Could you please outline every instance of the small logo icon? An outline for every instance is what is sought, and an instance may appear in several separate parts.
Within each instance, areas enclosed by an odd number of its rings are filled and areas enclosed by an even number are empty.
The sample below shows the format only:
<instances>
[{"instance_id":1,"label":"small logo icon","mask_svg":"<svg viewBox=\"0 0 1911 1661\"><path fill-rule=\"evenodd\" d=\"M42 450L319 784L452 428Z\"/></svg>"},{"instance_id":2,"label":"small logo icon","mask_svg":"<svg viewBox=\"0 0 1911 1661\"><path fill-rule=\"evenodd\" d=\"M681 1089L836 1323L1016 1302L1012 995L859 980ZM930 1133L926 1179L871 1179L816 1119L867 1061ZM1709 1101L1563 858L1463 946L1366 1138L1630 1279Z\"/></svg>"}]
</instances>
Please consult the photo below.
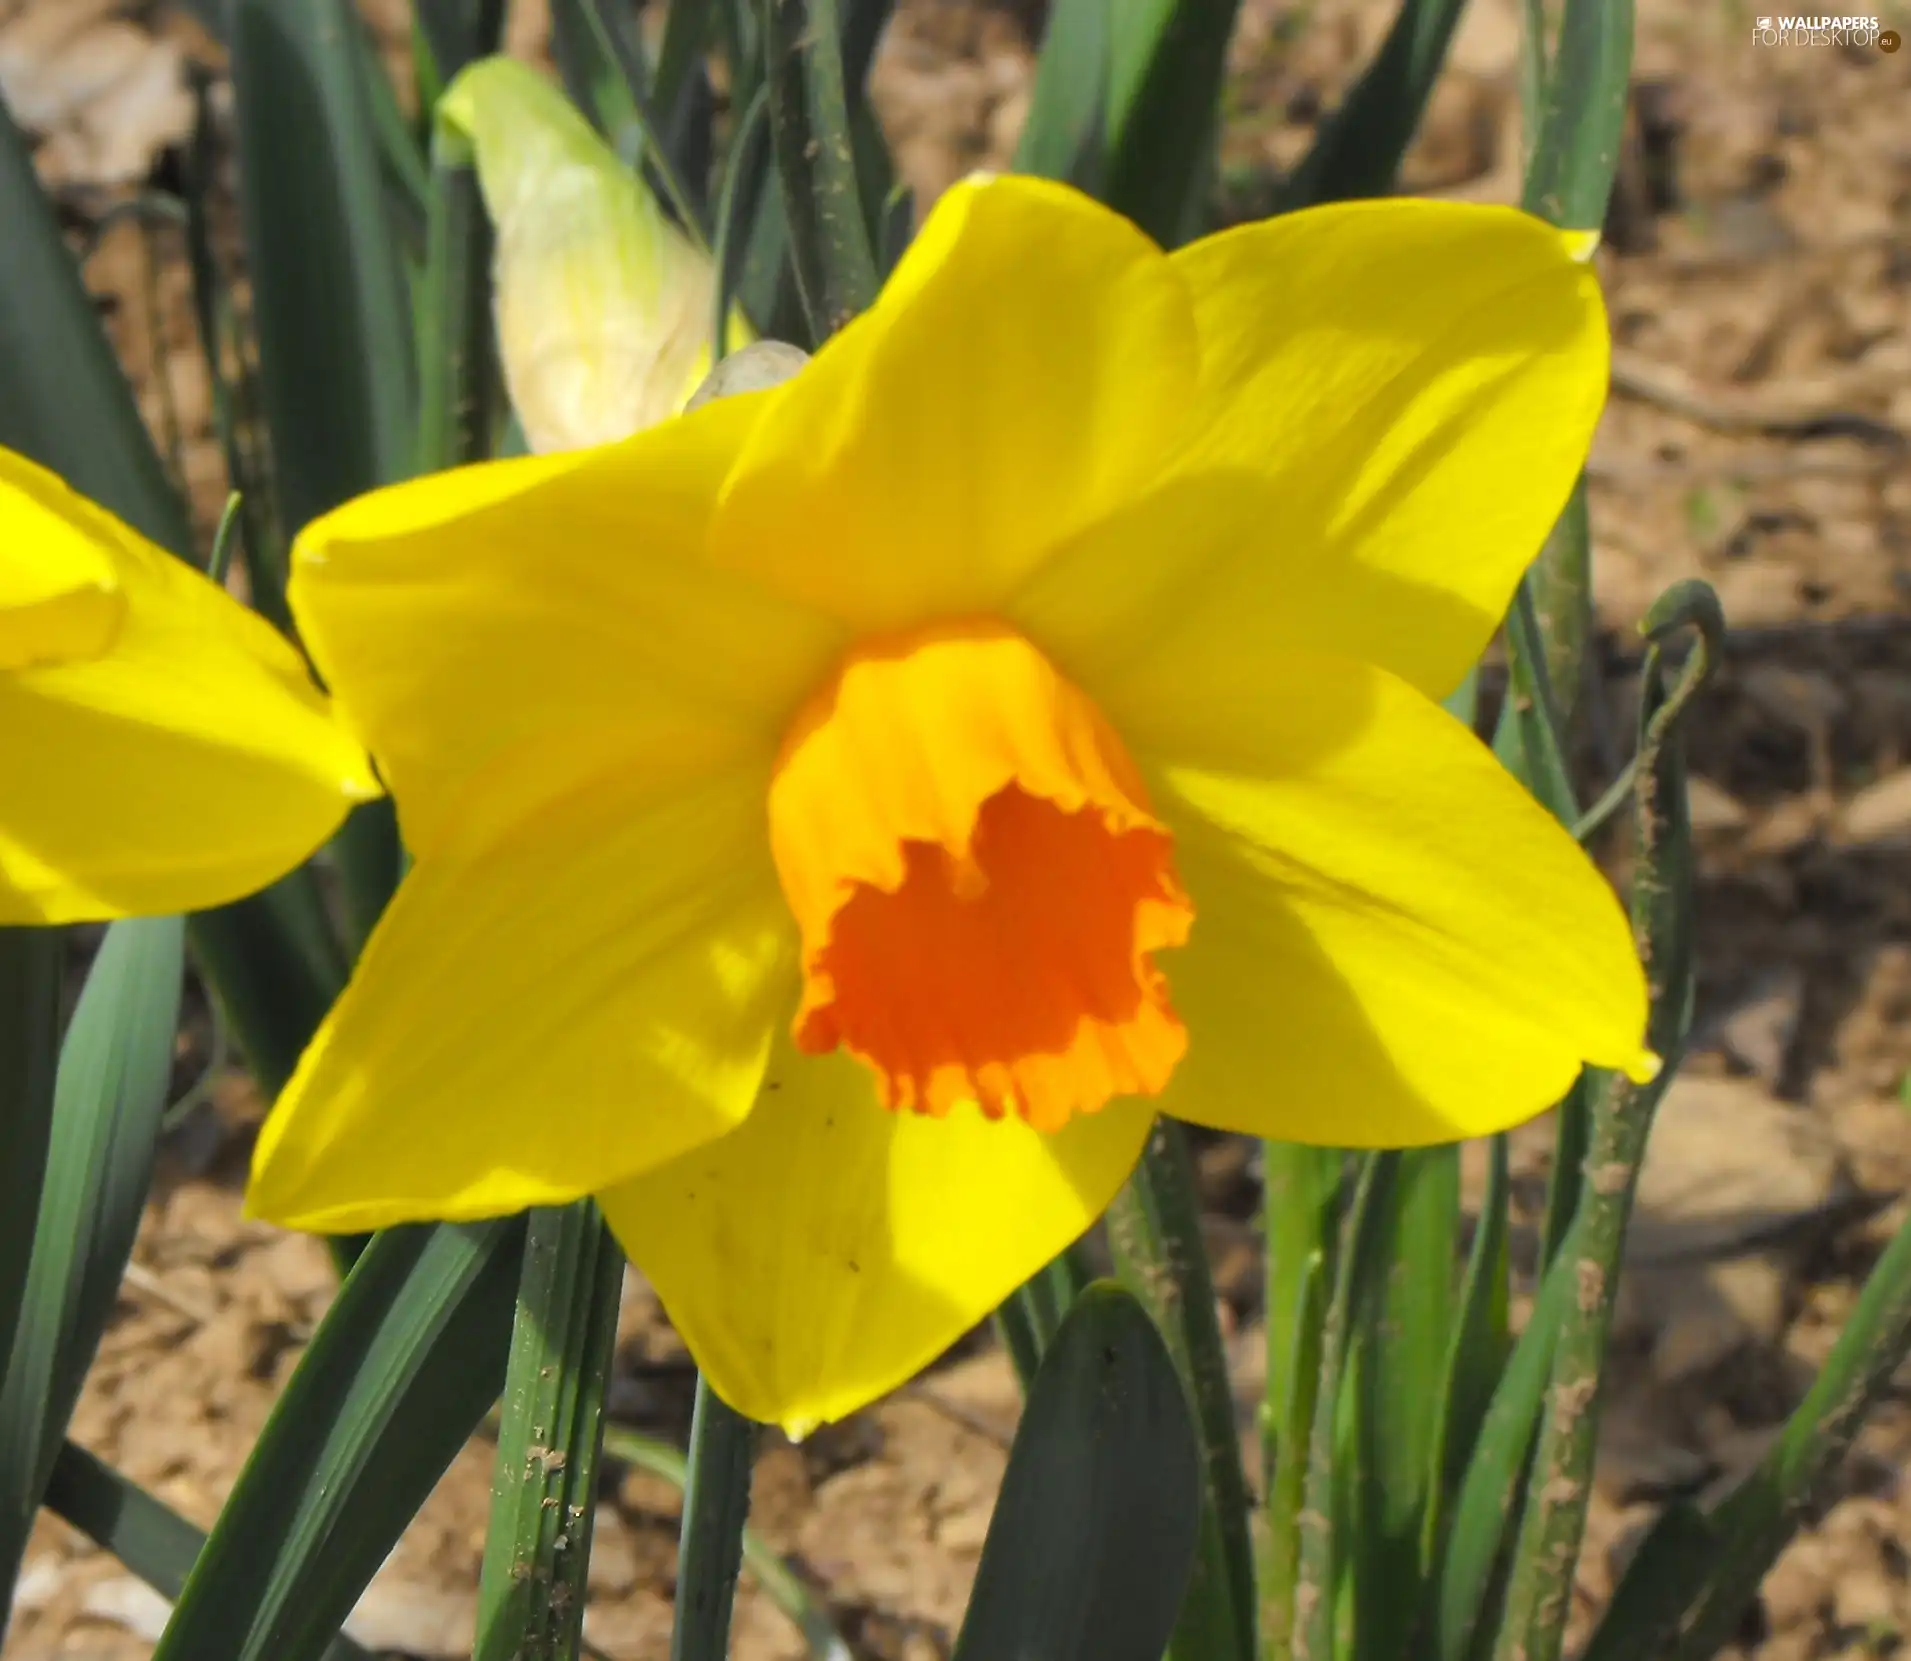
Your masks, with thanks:
<instances>
[{"instance_id":1,"label":"small logo icon","mask_svg":"<svg viewBox=\"0 0 1911 1661\"><path fill-rule=\"evenodd\" d=\"M1760 33L1770 32L1772 28L1772 19L1767 16L1760 16L1756 22L1756 31Z\"/></svg>"},{"instance_id":2,"label":"small logo icon","mask_svg":"<svg viewBox=\"0 0 1911 1661\"><path fill-rule=\"evenodd\" d=\"M1894 30L1882 30L1877 37L1877 45L1884 53L1895 53L1902 43L1900 34Z\"/></svg>"}]
</instances>

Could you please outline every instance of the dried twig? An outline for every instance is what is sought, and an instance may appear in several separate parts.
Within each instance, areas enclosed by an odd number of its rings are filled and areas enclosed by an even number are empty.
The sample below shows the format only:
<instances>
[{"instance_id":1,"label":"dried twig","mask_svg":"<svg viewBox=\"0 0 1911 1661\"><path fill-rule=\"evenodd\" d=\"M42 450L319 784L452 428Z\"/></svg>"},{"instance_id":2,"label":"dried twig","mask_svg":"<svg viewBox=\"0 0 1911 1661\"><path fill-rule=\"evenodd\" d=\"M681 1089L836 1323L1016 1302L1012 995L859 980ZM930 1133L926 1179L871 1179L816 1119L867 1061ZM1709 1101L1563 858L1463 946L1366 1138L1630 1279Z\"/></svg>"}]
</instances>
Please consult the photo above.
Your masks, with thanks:
<instances>
[{"instance_id":1,"label":"dried twig","mask_svg":"<svg viewBox=\"0 0 1911 1661\"><path fill-rule=\"evenodd\" d=\"M1814 439L1844 437L1899 452L1911 446L1905 435L1888 422L1846 407L1817 404L1788 405L1726 400L1704 396L1693 389L1681 371L1651 365L1632 353L1614 352L1611 376L1612 391L1656 406L1693 423L1721 433Z\"/></svg>"}]
</instances>

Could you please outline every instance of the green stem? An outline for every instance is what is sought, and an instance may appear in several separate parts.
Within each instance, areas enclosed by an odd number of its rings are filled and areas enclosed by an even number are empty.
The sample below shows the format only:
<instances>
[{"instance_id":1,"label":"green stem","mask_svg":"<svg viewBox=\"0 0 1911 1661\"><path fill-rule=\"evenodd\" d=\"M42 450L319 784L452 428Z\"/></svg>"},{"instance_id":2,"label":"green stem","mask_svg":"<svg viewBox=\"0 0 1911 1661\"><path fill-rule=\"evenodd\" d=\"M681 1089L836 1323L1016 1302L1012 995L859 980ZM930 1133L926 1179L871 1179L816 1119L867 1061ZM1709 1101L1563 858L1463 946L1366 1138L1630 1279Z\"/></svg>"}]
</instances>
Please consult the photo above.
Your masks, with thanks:
<instances>
[{"instance_id":1,"label":"green stem","mask_svg":"<svg viewBox=\"0 0 1911 1661\"><path fill-rule=\"evenodd\" d=\"M699 1376L684 1487L684 1504L671 1661L723 1661L728 1654L735 1587L742 1560L744 1532L749 1508L757 1426L728 1406Z\"/></svg>"},{"instance_id":2,"label":"green stem","mask_svg":"<svg viewBox=\"0 0 1911 1661\"><path fill-rule=\"evenodd\" d=\"M823 1605L800 1578L759 1533L745 1525L741 1535L741 1562L778 1609L787 1616L802 1634L813 1661L852 1661L850 1650ZM656 1439L613 1424L605 1430L605 1453L669 1481L681 1492L689 1487L688 1461L680 1450Z\"/></svg>"},{"instance_id":3,"label":"green stem","mask_svg":"<svg viewBox=\"0 0 1911 1661\"><path fill-rule=\"evenodd\" d=\"M1025 1390L1074 1302L1095 1277L1078 1241L1059 1254L1012 1294L997 1311L994 1320L995 1329Z\"/></svg>"},{"instance_id":4,"label":"green stem","mask_svg":"<svg viewBox=\"0 0 1911 1661\"><path fill-rule=\"evenodd\" d=\"M1192 1404L1203 1452L1204 1498L1200 1549L1170 1652L1176 1661L1252 1661L1256 1653L1256 1596L1246 1480L1242 1469L1226 1355L1217 1320L1215 1298L1200 1223L1199 1201L1182 1127L1171 1119L1159 1118L1136 1171L1107 1212L1107 1230L1120 1276L1160 1327Z\"/></svg>"},{"instance_id":5,"label":"green stem","mask_svg":"<svg viewBox=\"0 0 1911 1661\"><path fill-rule=\"evenodd\" d=\"M816 342L826 338L873 302L880 282L862 205L845 90L840 31L835 0L764 0L772 140L787 205L793 267Z\"/></svg>"},{"instance_id":6,"label":"green stem","mask_svg":"<svg viewBox=\"0 0 1911 1661\"><path fill-rule=\"evenodd\" d=\"M1691 850L1678 722L1712 667L1722 627L1716 600L1703 584L1685 584L1663 597L1646 620L1653 644L1642 680L1643 717L1635 817L1639 853L1633 898L1634 939L1652 985L1650 1040L1665 1062L1656 1080L1640 1084L1615 1076L1595 1113L1571 1254L1575 1296L1561 1323L1554 1352L1546 1417L1536 1451L1496 1650L1497 1661L1558 1661L1590 1496L1604 1363L1627 1224L1654 1110L1668 1083L1692 1016ZM1703 632L1675 687L1668 693L1658 641L1691 623Z\"/></svg>"},{"instance_id":7,"label":"green stem","mask_svg":"<svg viewBox=\"0 0 1911 1661\"><path fill-rule=\"evenodd\" d=\"M578 1652L595 1506L595 1478L603 1427L602 1403L615 1339L624 1258L591 1201L560 1208L541 1208L530 1213L503 1404L489 1526L479 1586L475 1661L572 1661Z\"/></svg>"}]
</instances>

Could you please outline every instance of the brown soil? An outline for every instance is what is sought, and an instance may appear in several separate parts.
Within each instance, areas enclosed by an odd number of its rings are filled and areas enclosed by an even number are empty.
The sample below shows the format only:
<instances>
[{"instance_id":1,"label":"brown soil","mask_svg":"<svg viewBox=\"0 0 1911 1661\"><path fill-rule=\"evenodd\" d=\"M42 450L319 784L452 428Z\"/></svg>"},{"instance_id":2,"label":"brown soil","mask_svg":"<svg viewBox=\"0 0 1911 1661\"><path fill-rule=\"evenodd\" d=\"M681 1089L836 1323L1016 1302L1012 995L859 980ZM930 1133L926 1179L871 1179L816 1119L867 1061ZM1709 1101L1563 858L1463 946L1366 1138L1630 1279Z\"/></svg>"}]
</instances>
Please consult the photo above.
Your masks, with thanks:
<instances>
[{"instance_id":1,"label":"brown soil","mask_svg":"<svg viewBox=\"0 0 1911 1661\"><path fill-rule=\"evenodd\" d=\"M1593 506L1605 646L1585 736L1594 772L1620 755L1639 616L1667 582L1700 573L1716 584L1735 629L1727 670L1692 731L1701 847L1701 1040L1659 1128L1628 1280L1580 1613L1594 1609L1640 1528L1670 1494L1716 1492L1748 1468L1831 1344L1868 1264L1907 1211L1911 1123L1899 1092L1911 1059L1911 491L1903 459L1911 412L1911 54L1758 48L1736 1L1643 0L1632 154L1602 264L1618 348L1616 392L1593 454ZM332 1288L322 1246L239 1219L238 1185L260 1102L230 1071L171 1134L122 1301L80 1408L74 1434L199 1523L209 1523ZM86 275L148 416L210 531L226 489L175 233L107 212L164 169L192 114L179 92L182 63L219 71L217 50L176 13L120 0L0 0L0 89L42 139L37 159L86 257ZM771 1438L758 1471L754 1522L825 1598L858 1655L925 1661L948 1654L1017 1409L1007 1364L983 1336L914 1388L796 1448ZM1911 1491L1898 1480L1911 1450L1911 1395L1896 1394L1873 1420L1842 1477L1773 1572L1740 1653L1777 1661L1893 1654L1911 1626ZM904 0L877 75L904 172L925 194L1008 153L1027 101L1033 4ZM1224 158L1226 189L1245 207L1264 194L1267 167L1293 160L1390 10L1375 0L1244 1ZM460 1456L359 1611L365 1638L421 1657L467 1653L492 1453L480 1437ZM1511 0L1477 0L1407 172L1411 189L1506 200L1519 170ZM7 1657L143 1658L164 1608L60 1523L44 1520L30 1552ZM600 1652L628 1661L666 1652L677 1500L656 1478L614 1469L601 1497L587 1631ZM1246 1405L1256 1380L1258 1281L1247 1148L1218 1139L1204 1150L1217 1266ZM680 1440L689 1402L686 1356L636 1275L629 1279L614 1407L621 1422ZM796 1633L746 1580L736 1620L740 1661L800 1656ZM1520 1137L1519 1192L1531 1204L1548 1157L1543 1124ZM403 53L403 0L368 4L395 59ZM540 8L518 6L513 39L536 50ZM206 1049L202 1010L182 1038L182 1068Z\"/></svg>"}]
</instances>

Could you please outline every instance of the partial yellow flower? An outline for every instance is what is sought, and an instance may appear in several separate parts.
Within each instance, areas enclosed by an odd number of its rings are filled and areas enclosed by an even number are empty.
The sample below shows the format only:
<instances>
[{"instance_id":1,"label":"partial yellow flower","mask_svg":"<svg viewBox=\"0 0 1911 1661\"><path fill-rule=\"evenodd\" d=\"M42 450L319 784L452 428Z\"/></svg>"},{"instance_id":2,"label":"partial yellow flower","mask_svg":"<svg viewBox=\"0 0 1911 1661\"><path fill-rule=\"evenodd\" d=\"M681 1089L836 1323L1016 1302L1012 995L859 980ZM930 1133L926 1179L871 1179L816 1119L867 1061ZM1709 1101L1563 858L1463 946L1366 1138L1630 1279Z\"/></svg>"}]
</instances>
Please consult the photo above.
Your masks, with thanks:
<instances>
[{"instance_id":1,"label":"partial yellow flower","mask_svg":"<svg viewBox=\"0 0 1911 1661\"><path fill-rule=\"evenodd\" d=\"M1569 837L1436 702L1478 657L1583 463L1606 382L1608 339L1596 280L1555 231L1510 209L1401 200L1330 207L1224 233L1168 256L1118 216L1061 185L1008 177L960 185L940 202L878 301L784 385L723 400L601 449L467 469L370 495L312 525L297 550L293 606L387 773L417 863L260 1139L249 1203L261 1215L322 1230L491 1213L593 1193L723 1397L794 1432L853 1410L924 1365L1097 1217L1133 1166L1156 1110L1238 1132L1339 1145L1431 1143L1500 1129L1546 1108L1586 1062L1647 1073L1645 988L1618 901Z\"/></svg>"},{"instance_id":2,"label":"partial yellow flower","mask_svg":"<svg viewBox=\"0 0 1911 1661\"><path fill-rule=\"evenodd\" d=\"M273 629L200 575L67 487L57 476L9 451L0 450L0 925L50 924L192 910L238 899L279 877L328 839L353 804L382 794L364 751L337 722L294 649Z\"/></svg>"},{"instance_id":3,"label":"partial yellow flower","mask_svg":"<svg viewBox=\"0 0 1911 1661\"><path fill-rule=\"evenodd\" d=\"M495 236L496 319L507 387L532 451L573 449L624 436L679 412L710 369L716 274L712 259L671 222L638 174L622 164L562 93L525 64L500 56L474 62L456 77L437 106L437 120L470 145ZM733 312L727 345L741 345L751 337L740 312Z\"/></svg>"}]
</instances>

